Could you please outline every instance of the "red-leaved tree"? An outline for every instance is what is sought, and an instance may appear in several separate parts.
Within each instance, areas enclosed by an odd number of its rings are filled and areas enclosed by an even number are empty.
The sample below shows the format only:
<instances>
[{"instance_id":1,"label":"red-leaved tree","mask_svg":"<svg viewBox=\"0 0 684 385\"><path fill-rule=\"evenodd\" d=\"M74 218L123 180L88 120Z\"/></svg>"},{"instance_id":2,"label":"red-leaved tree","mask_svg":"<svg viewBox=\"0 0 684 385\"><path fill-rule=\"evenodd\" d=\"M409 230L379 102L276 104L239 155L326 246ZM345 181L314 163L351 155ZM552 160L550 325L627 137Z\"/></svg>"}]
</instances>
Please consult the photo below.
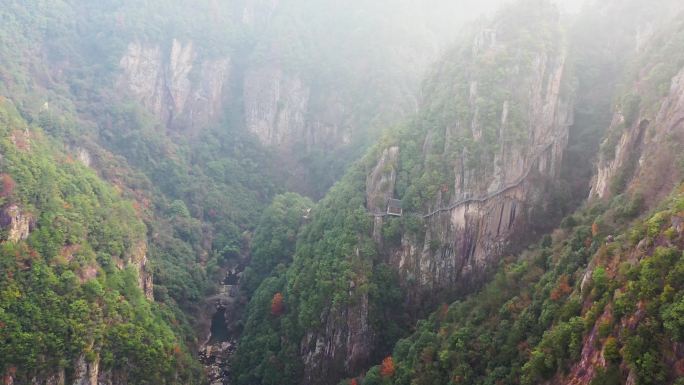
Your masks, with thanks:
<instances>
[{"instance_id":1,"label":"red-leaved tree","mask_svg":"<svg viewBox=\"0 0 684 385\"><path fill-rule=\"evenodd\" d=\"M279 292L273 296L271 304L271 314L275 316L279 316L283 314L284 309L283 298L284 300L283 295Z\"/></svg>"},{"instance_id":2,"label":"red-leaved tree","mask_svg":"<svg viewBox=\"0 0 684 385\"><path fill-rule=\"evenodd\" d=\"M396 369L394 364L393 359L391 356L387 356L382 362L380 372L382 376L382 377L386 378L391 377L394 375Z\"/></svg>"},{"instance_id":3,"label":"red-leaved tree","mask_svg":"<svg viewBox=\"0 0 684 385\"><path fill-rule=\"evenodd\" d=\"M0 175L2 190L0 193L0 197L9 197L13 192L16 185L15 181L12 178L9 174L4 173Z\"/></svg>"}]
</instances>

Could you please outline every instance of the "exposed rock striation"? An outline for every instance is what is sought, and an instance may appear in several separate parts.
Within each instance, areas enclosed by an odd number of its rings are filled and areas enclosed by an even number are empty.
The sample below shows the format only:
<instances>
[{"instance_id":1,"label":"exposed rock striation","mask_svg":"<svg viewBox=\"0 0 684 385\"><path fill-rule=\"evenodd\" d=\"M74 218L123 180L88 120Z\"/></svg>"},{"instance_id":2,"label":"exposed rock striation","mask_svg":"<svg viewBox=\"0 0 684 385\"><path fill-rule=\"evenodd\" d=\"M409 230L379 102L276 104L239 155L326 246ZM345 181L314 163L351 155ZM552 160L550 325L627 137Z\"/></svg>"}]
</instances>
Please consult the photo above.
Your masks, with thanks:
<instances>
[{"instance_id":1,"label":"exposed rock striation","mask_svg":"<svg viewBox=\"0 0 684 385\"><path fill-rule=\"evenodd\" d=\"M351 305L344 308L341 313L327 309L321 316L323 330L308 331L301 343L300 348L304 364L303 384L331 383L337 378L343 377L349 373L359 372L366 366L371 356L375 339L375 332L369 323L369 302L368 293L362 293ZM349 293L353 293L356 286L363 284L364 276L357 277L358 282L350 282Z\"/></svg>"},{"instance_id":2,"label":"exposed rock striation","mask_svg":"<svg viewBox=\"0 0 684 385\"><path fill-rule=\"evenodd\" d=\"M624 105L616 111L609 132L609 136L604 143L592 188L590 198L606 198L625 191L640 194L649 205L659 201L674 188L681 178L682 170L679 164L682 160L681 154L684 147L684 67L672 79L668 95L649 104L643 101L637 105L630 106L629 117L625 117ZM633 95L639 95L639 90L635 89ZM637 100L643 99L637 96Z\"/></svg>"},{"instance_id":3,"label":"exposed rock striation","mask_svg":"<svg viewBox=\"0 0 684 385\"><path fill-rule=\"evenodd\" d=\"M145 107L169 128L192 131L198 130L219 119L229 94L227 88L231 70L231 58L205 59L200 57L192 42L184 43L174 39L168 52L160 45L148 45L138 42L132 42L120 62L121 74L118 80L118 88L130 93Z\"/></svg>"},{"instance_id":4,"label":"exposed rock striation","mask_svg":"<svg viewBox=\"0 0 684 385\"><path fill-rule=\"evenodd\" d=\"M567 81L564 51L554 55L543 52L536 55L527 69L521 69L518 75L523 79L520 83L513 81L512 96L500 104L500 121L493 153L481 158L477 167L472 166L473 157L466 148L456 156L450 167L453 175L445 175L444 180L454 180L451 186L445 184L418 214L425 222L425 234L403 233L400 246L386 248L390 263L400 271L405 281L420 292L433 293L443 291L466 290L477 282L490 267L496 266L498 260L518 235L523 236L532 230L531 222L543 220L539 216L550 202L552 190L560 178L560 167L573 117L573 97L564 85ZM428 157L432 143L441 140L446 142L442 156L447 159L451 150L449 139L471 133L474 141L482 143L486 140L482 131L482 112L477 100L492 95L478 95L478 84L483 80L475 78L469 81L469 106L473 112L471 121L456 120L445 130L443 139L437 136L441 134L429 133L424 138L424 157ZM507 130L513 130L511 105L524 106L519 110L528 112L521 135L526 139L519 143L508 139ZM383 179L369 177L367 191L394 190L394 178ZM374 234L379 234L384 220L376 218ZM485 49L480 45L480 54L488 56L496 46ZM367 201L372 208L374 195L367 193ZM384 154L377 167L385 167ZM515 96L515 89L525 90Z\"/></svg>"},{"instance_id":5,"label":"exposed rock striation","mask_svg":"<svg viewBox=\"0 0 684 385\"><path fill-rule=\"evenodd\" d=\"M146 298L151 301L154 299L153 294L153 277L147 266L148 259L147 258L147 243L142 242L133 249L129 258L128 263L135 268L138 274L138 285L145 295Z\"/></svg>"},{"instance_id":6,"label":"exposed rock striation","mask_svg":"<svg viewBox=\"0 0 684 385\"><path fill-rule=\"evenodd\" d=\"M11 242L16 242L27 239L30 234L30 231L35 224L32 216L22 211L18 205L12 204L5 208L0 215L0 226L7 231L6 239Z\"/></svg>"},{"instance_id":7,"label":"exposed rock striation","mask_svg":"<svg viewBox=\"0 0 684 385\"><path fill-rule=\"evenodd\" d=\"M81 355L77 360L74 367L74 380L73 385L98 385L99 367L99 357L97 357L91 362L86 360L85 356Z\"/></svg>"},{"instance_id":8,"label":"exposed rock striation","mask_svg":"<svg viewBox=\"0 0 684 385\"><path fill-rule=\"evenodd\" d=\"M574 95L561 39L552 45L520 46L515 36L522 31L512 31L495 23L492 29L474 35L474 39L450 53L427 83L424 105L413 128L388 139L389 145L377 149L367 163L364 189L367 215L373 217L372 232L358 236L372 238L382 261L397 270L407 295L404 311L415 312L438 301L449 301L480 286L487 273L496 266L506 251L521 244L536 228L533 224L560 220L546 215L561 174L561 164L573 121ZM334 384L342 377L358 374L378 352L374 350L378 331L370 325L368 309L375 305L364 292L355 290L368 273L355 271L349 290L350 302L334 312L328 307L321 313L321 329L308 331L300 346L305 374L302 383ZM404 207L403 219L386 216L388 198L401 199ZM560 25L552 12L541 11L539 17L551 31ZM393 235L385 231L388 226L397 229Z\"/></svg>"},{"instance_id":9,"label":"exposed rock striation","mask_svg":"<svg viewBox=\"0 0 684 385\"><path fill-rule=\"evenodd\" d=\"M288 76L280 68L268 66L247 71L244 82L244 104L246 125L248 130L255 134L264 145L275 146L292 145L294 141L304 138L306 124L305 117L307 112L310 89L296 76Z\"/></svg>"}]
</instances>

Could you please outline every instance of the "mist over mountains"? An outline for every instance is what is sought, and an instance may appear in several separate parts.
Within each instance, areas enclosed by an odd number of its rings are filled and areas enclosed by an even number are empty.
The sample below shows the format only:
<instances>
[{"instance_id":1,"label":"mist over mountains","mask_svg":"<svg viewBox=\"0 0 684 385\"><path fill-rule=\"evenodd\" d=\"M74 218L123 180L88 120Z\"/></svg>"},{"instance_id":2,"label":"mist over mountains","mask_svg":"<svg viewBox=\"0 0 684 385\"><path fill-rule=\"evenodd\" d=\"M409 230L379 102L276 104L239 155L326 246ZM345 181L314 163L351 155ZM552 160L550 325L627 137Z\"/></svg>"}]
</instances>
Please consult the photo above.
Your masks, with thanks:
<instances>
[{"instance_id":1,"label":"mist over mountains","mask_svg":"<svg viewBox=\"0 0 684 385\"><path fill-rule=\"evenodd\" d=\"M241 384L363 385L476 384L683 384L684 362L684 4L677 0L336 1L324 0L147 1L5 0L0 8L0 376L4 385Z\"/></svg>"}]
</instances>

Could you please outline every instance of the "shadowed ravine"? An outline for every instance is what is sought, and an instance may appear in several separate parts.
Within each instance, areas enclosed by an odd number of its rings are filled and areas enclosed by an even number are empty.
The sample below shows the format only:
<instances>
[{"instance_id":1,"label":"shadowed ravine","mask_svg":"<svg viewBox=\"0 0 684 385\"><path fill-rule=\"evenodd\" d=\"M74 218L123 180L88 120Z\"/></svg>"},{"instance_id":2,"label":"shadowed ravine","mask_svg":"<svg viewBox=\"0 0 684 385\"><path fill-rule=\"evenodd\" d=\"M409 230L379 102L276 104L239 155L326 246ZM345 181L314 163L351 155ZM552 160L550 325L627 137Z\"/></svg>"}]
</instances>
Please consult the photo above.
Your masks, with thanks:
<instances>
[{"instance_id":1,"label":"shadowed ravine","mask_svg":"<svg viewBox=\"0 0 684 385\"><path fill-rule=\"evenodd\" d=\"M239 283L243 267L240 265L228 271L221 284L219 293L207 299L208 303L214 304L215 312L211 318L210 331L205 343L200 347L199 356L201 362L205 368L210 384L215 385L230 385L230 370L229 359L236 349L236 343L240 332L235 328L234 323L240 318L239 309L236 302L236 296L239 289Z\"/></svg>"}]
</instances>

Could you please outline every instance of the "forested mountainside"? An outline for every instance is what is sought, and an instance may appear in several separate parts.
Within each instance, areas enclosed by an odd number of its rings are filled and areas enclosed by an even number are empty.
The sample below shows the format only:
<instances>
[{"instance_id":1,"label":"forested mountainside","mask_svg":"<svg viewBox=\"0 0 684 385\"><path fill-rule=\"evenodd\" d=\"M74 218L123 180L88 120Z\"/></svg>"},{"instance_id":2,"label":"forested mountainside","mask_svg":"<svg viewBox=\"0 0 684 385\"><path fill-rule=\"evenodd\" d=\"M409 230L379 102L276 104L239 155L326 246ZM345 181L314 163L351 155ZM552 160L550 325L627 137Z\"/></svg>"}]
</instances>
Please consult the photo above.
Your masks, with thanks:
<instances>
[{"instance_id":1,"label":"forested mountainside","mask_svg":"<svg viewBox=\"0 0 684 385\"><path fill-rule=\"evenodd\" d=\"M228 262L248 256L251 236L264 209L276 193L291 188L319 197L379 128L412 111L422 71L448 39L452 23L439 6L416 16L417 2L405 1L395 8L377 2L367 6L332 2L274 1L202 2L78 1L5 1L0 8L0 91L10 109L17 110L23 125L41 130L60 152L82 166L75 169L75 177L94 171L118 192L119 199L133 203L140 226L120 225L142 239L128 250L92 250L102 258L87 266L90 275L82 280L84 285L107 267L125 268L128 253L145 269L139 275L147 299L156 301L168 317L156 322L175 331L181 358L203 340L210 314L203 314L205 298L211 296ZM14 381L59 383L63 371L67 382L86 377L75 375L85 353L95 369L109 348L93 338L84 345L60 336L49 355L23 353L9 342L2 369ZM202 383L196 364L176 365L171 360L149 356L146 360L127 358L141 367L140 377L114 379L114 383ZM31 212L31 218L45 218L20 231L8 226L6 242L23 245L23 238L37 229L55 227L60 214L54 206L40 206L29 198L3 201L6 218L19 215L17 221L29 221L21 213ZM57 238L41 257L54 275L80 267L61 269L48 263L61 251L88 247L86 237L99 221L88 205L82 217L68 217L68 226L79 227L85 239ZM27 333L26 344L40 350L43 337L29 334L43 329L21 310L12 308L21 296L2 306L8 317L22 315L24 323L10 334ZM6 173L28 195L53 194L44 185L35 185ZM151 367L146 378L147 365L162 364L170 371L163 381ZM359 27L351 41L344 27L352 22ZM146 344L156 343L157 334L140 341L133 333L127 337ZM409 16L422 28L400 28ZM63 292L78 298L81 284ZM86 376L89 382L97 381L97 368ZM109 381L102 362L101 381ZM128 287L123 298L137 295ZM111 258L120 258L125 262L109 264ZM57 329L68 332L66 325L58 325Z\"/></svg>"},{"instance_id":2,"label":"forested mountainside","mask_svg":"<svg viewBox=\"0 0 684 385\"><path fill-rule=\"evenodd\" d=\"M253 133L265 152L275 153L286 166L281 171L292 189L320 197L343 171L346 164L366 148L377 130L414 111L417 86L425 69L453 33L449 31L465 17L457 11L472 2L446 7L437 0L430 9L412 0L352 4L327 1L235 1L228 4L207 0L190 5L180 2L105 1L9 2L4 8L3 85L10 93L23 96L29 88L40 87L44 90L25 102L24 108L37 113L47 100L53 109L74 109L96 121L105 112L114 116L97 124L105 137L115 131L113 140L128 136L117 133L125 128L135 133L157 130L133 120L140 110L153 119L148 125L160 125L173 139L196 143L217 129L224 133L228 126ZM141 147L139 156L146 155L151 148ZM114 103L116 108L101 106L101 102ZM457 15L450 20L444 14Z\"/></svg>"},{"instance_id":3,"label":"forested mountainside","mask_svg":"<svg viewBox=\"0 0 684 385\"><path fill-rule=\"evenodd\" d=\"M89 307L98 330L108 330L114 321L98 314L102 296L117 295L139 307L138 328L153 318L161 331L144 336L132 331L117 336L128 352L140 343L153 346L157 355L170 354L167 349L175 340L174 352L185 365L139 349L145 360L131 353L129 359L140 371L126 367L126 354L113 351L97 330L86 341L72 344L70 328L56 319L55 329L68 334L55 338L54 349L22 353L15 343L37 349L52 329L32 319L18 303L39 307L40 294L26 301L16 294L30 286L30 281L2 281L13 293L2 306L4 331L12 338L25 335L24 339L5 341L2 368L6 380L18 383L102 382L109 383L200 383L205 380L187 354L203 342L211 314L206 314L204 300L214 294L225 269L250 255L251 236L263 211L276 194L291 189L316 197L322 195L351 160L366 148L379 129L413 111L421 74L452 34L454 22L440 1L432 9L417 12L419 2L405 1L340 6L337 2L273 1L201 2L66 1L5 1L0 8L0 93L19 123L8 124L5 138L30 143L20 132L38 130L52 146L47 156L70 159L75 177L97 174L122 202L130 201L136 210L119 214L136 226L123 223L107 231L134 233L138 240L111 250L95 244L89 235L97 231L99 211L80 206L80 216L63 215L53 197L49 205L35 202L43 194L58 194L72 206L97 205L84 202L71 203L72 195L88 186L35 185L7 171L7 180L27 195L3 200L5 240L46 263L46 274L90 272L76 284L59 290L65 304L80 300L82 288L95 278L104 289L77 310ZM52 219L79 230L80 238L54 235L48 250L35 250L34 233L53 228ZM128 285L108 283L111 276L122 275L128 262L139 266L139 285L146 299L142 302ZM99 258L66 267L51 262L55 257L92 249ZM9 250L2 277L18 277L11 269L27 267ZM401 28L409 17L419 28ZM120 376L111 366L115 360L123 368ZM357 25L351 40L346 25ZM257 267L255 278L266 274ZM79 328L85 322L72 320Z\"/></svg>"},{"instance_id":4,"label":"forested mountainside","mask_svg":"<svg viewBox=\"0 0 684 385\"><path fill-rule=\"evenodd\" d=\"M353 377L352 383L591 383L649 383L648 372L660 365L652 383L672 383L680 373L664 369L677 360L678 349L658 312L650 313L661 329L652 331L660 343L637 345L636 338L649 338L614 327L613 350L629 346L618 358L603 362L598 338L590 331L616 291L638 278L617 276L619 254L630 254L634 270L647 261L630 251L635 245L619 242L641 226L634 218L646 213L670 195L682 178L678 75L683 65L676 53L681 26L677 20L660 29L649 18L676 14L677 3L662 4L655 10L641 2L606 3L568 23L549 2L515 2L463 39L440 60L424 84L420 111L406 123L388 133L330 192L313 211L311 223L302 229L290 268L277 270L257 291L250 304L245 329L234 360L237 383L337 383L341 377ZM661 273L673 268L682 252L675 232L670 229L669 258ZM678 223L677 195L657 218ZM402 200L403 216L397 219L385 213L390 198ZM593 274L604 281L598 294L591 287ZM643 253L660 258L665 250L650 248ZM274 313L269 305L282 300L285 310ZM666 227L657 227L650 236L655 243ZM416 321L435 308L440 310L414 327ZM585 203L593 174L591 201ZM561 230L550 232L565 215ZM636 306L636 293L624 301ZM365 372L371 361L383 364ZM608 266L606 247L615 258ZM608 157L618 141L615 157ZM482 287L493 274L494 283ZM648 363L640 356L649 353Z\"/></svg>"},{"instance_id":5,"label":"forested mountainside","mask_svg":"<svg viewBox=\"0 0 684 385\"><path fill-rule=\"evenodd\" d=\"M684 377L684 281L680 278L684 253L684 5L678 0L589 0L578 15L562 12L563 1L320 0L156 1L6 0L0 7L0 371L4 385L254 384L681 384Z\"/></svg>"},{"instance_id":6,"label":"forested mountainside","mask_svg":"<svg viewBox=\"0 0 684 385\"><path fill-rule=\"evenodd\" d=\"M200 376L201 370L180 337L181 333L175 315L166 307L152 302L152 278L148 270L147 243L140 205L122 197L120 192L100 179L73 155L63 151L62 145L50 139L40 127L26 123L9 100L0 100L0 128L2 135L0 168L2 172L2 229L0 300L0 363L6 383L86 383L100 377L102 383L163 383L175 381L189 383Z\"/></svg>"},{"instance_id":7,"label":"forested mountainside","mask_svg":"<svg viewBox=\"0 0 684 385\"><path fill-rule=\"evenodd\" d=\"M684 23L679 18L660 31L653 31L652 43L639 49L617 90L615 112L600 151L600 159L587 205L561 221L560 227L516 258L507 258L500 263L494 279L478 293L442 307L417 325L414 334L396 344L389 359L366 373L364 384L500 383L543 384L665 384L682 382L684 356L681 352L684 287L680 275L684 259L684 156L684 91L682 87L684 60L676 47L681 47Z\"/></svg>"}]
</instances>

